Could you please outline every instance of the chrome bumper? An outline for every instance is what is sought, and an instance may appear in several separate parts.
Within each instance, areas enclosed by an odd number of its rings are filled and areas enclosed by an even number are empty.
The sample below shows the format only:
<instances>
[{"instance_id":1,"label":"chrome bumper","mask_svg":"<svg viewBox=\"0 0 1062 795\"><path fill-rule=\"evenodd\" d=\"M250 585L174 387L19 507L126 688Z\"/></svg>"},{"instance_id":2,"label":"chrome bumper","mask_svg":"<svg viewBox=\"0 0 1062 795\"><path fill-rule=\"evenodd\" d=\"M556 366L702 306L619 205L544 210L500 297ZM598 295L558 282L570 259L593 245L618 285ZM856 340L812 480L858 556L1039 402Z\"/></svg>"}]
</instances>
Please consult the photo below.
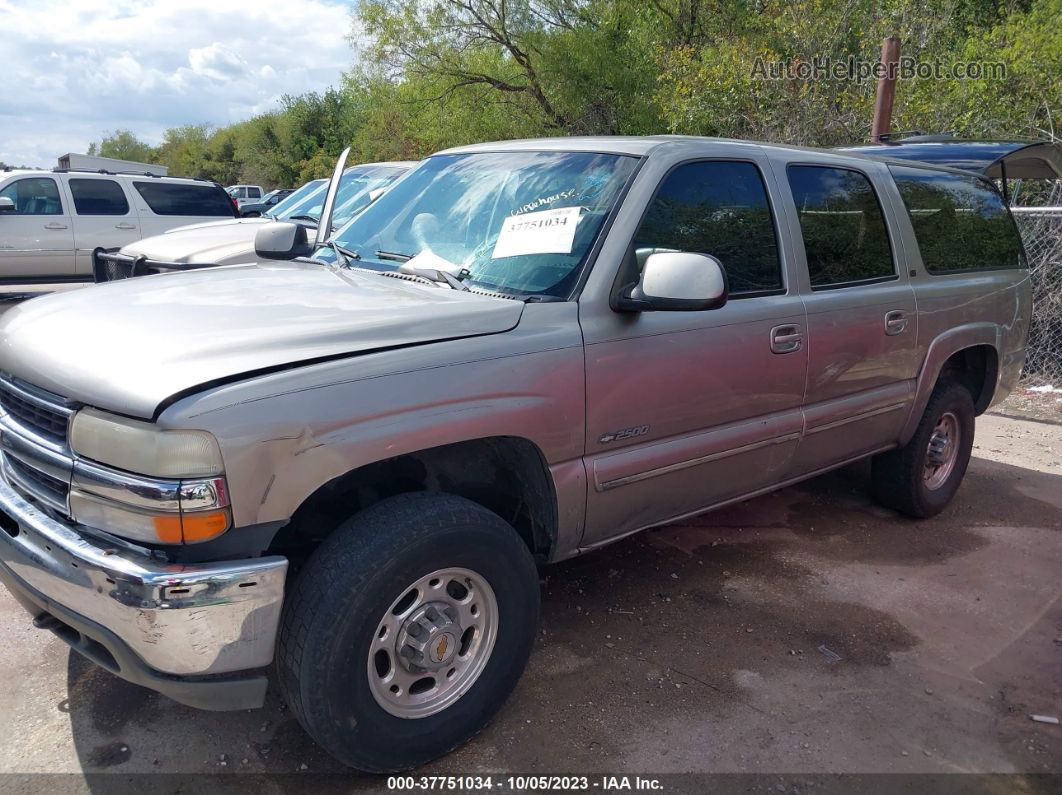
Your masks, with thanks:
<instances>
[{"instance_id":1,"label":"chrome bumper","mask_svg":"<svg viewBox=\"0 0 1062 795\"><path fill-rule=\"evenodd\" d=\"M264 667L271 664L283 600L287 559L274 557L194 565L171 565L122 547L111 548L65 524L55 521L27 501L0 479L0 566L41 597L111 632L149 668L164 675L185 677L222 674Z\"/></svg>"}]
</instances>

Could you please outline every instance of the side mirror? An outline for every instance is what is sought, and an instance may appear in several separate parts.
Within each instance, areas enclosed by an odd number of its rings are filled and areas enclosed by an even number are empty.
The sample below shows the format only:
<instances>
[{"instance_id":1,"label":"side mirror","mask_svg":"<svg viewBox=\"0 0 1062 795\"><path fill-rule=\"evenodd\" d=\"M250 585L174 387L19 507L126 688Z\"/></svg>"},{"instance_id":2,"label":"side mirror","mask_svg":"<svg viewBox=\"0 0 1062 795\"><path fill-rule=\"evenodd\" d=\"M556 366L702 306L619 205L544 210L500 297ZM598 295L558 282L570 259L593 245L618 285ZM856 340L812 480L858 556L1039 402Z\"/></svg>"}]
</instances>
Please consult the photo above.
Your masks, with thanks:
<instances>
[{"instance_id":1,"label":"side mirror","mask_svg":"<svg viewBox=\"0 0 1062 795\"><path fill-rule=\"evenodd\" d=\"M314 250L307 237L307 228L300 224L279 221L261 226L256 233L254 242L256 255L260 258L282 260L291 260L301 256L309 256Z\"/></svg>"},{"instance_id":2,"label":"side mirror","mask_svg":"<svg viewBox=\"0 0 1062 795\"><path fill-rule=\"evenodd\" d=\"M7 197L0 197L0 213L14 213L16 209L13 200Z\"/></svg>"},{"instance_id":3,"label":"side mirror","mask_svg":"<svg viewBox=\"0 0 1062 795\"><path fill-rule=\"evenodd\" d=\"M381 187L370 190L368 194L369 203L373 203L379 198L387 192L387 187Z\"/></svg>"},{"instance_id":4,"label":"side mirror","mask_svg":"<svg viewBox=\"0 0 1062 795\"><path fill-rule=\"evenodd\" d=\"M701 311L722 307L727 302L728 290L726 275L722 265L716 258L705 254L685 252L653 253L647 257L639 281L622 291L616 307L622 311L640 312L649 311Z\"/></svg>"}]
</instances>

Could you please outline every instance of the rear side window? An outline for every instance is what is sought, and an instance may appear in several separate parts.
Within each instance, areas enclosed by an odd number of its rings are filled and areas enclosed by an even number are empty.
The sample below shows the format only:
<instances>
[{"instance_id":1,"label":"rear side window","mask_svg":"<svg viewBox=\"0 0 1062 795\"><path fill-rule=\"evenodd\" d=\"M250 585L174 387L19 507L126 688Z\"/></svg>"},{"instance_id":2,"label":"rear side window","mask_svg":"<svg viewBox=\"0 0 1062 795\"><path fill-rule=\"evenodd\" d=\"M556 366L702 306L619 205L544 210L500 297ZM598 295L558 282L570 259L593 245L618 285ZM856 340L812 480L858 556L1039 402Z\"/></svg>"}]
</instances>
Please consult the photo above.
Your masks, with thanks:
<instances>
[{"instance_id":1,"label":"rear side window","mask_svg":"<svg viewBox=\"0 0 1062 795\"><path fill-rule=\"evenodd\" d=\"M63 211L57 184L53 178L46 178L31 177L16 180L0 190L0 195L10 199L14 204L14 214L25 215L61 215Z\"/></svg>"},{"instance_id":2,"label":"rear side window","mask_svg":"<svg viewBox=\"0 0 1062 795\"><path fill-rule=\"evenodd\" d=\"M249 198L261 198L261 190L255 187L247 188L247 194Z\"/></svg>"},{"instance_id":3,"label":"rear side window","mask_svg":"<svg viewBox=\"0 0 1062 795\"><path fill-rule=\"evenodd\" d=\"M119 184L112 180L98 179L70 178L69 185L77 215L118 216L126 215L130 209L123 190Z\"/></svg>"},{"instance_id":4,"label":"rear side window","mask_svg":"<svg viewBox=\"0 0 1062 795\"><path fill-rule=\"evenodd\" d=\"M883 213L875 192L868 178L860 172L841 168L813 166L789 166L787 172L800 223L812 287L821 289L894 278L895 271Z\"/></svg>"},{"instance_id":5,"label":"rear side window","mask_svg":"<svg viewBox=\"0 0 1062 795\"><path fill-rule=\"evenodd\" d=\"M640 266L653 251L684 251L711 255L721 262L727 274L731 295L778 292L783 286L778 247L773 219L763 180L757 167L750 162L704 161L679 166L666 177L653 200L634 239Z\"/></svg>"},{"instance_id":6,"label":"rear side window","mask_svg":"<svg viewBox=\"0 0 1062 795\"><path fill-rule=\"evenodd\" d=\"M235 217L231 200L227 197L224 190L217 186L208 184L189 184L134 181L134 186L153 212L158 215L175 216L214 216Z\"/></svg>"},{"instance_id":7,"label":"rear side window","mask_svg":"<svg viewBox=\"0 0 1062 795\"><path fill-rule=\"evenodd\" d=\"M894 166L889 166L910 218L925 267L929 273L942 274L981 270L1026 267L1024 252L1016 226L999 193L987 183L976 177Z\"/></svg>"}]
</instances>

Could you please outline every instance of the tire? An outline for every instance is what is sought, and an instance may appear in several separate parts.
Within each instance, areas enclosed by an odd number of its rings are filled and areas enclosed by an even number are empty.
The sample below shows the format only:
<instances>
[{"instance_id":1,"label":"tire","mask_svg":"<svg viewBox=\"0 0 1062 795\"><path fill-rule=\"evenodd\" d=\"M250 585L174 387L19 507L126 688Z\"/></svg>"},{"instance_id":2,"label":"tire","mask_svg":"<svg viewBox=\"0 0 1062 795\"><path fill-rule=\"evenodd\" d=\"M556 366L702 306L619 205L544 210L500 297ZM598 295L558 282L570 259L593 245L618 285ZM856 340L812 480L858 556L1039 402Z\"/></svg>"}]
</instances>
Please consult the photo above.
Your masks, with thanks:
<instances>
[{"instance_id":1,"label":"tire","mask_svg":"<svg viewBox=\"0 0 1062 795\"><path fill-rule=\"evenodd\" d=\"M885 506L917 518L928 518L939 514L950 502L960 485L969 463L975 431L975 408L971 394L964 385L946 380L935 387L914 435L904 447L874 457L872 467L874 497ZM953 426L950 444L942 445L940 431ZM951 460L950 469L944 470L943 465L930 468L931 463L945 459Z\"/></svg>"},{"instance_id":2,"label":"tire","mask_svg":"<svg viewBox=\"0 0 1062 795\"><path fill-rule=\"evenodd\" d=\"M454 495L421 492L401 495L381 501L343 523L315 551L299 574L286 602L280 633L277 664L281 689L293 713L310 736L338 760L358 770L373 773L397 772L423 764L461 745L481 730L506 700L520 678L533 646L539 609L538 573L527 547L510 525L482 506ZM395 683L411 677L397 651L410 652L411 632L423 633L422 628L408 626L418 618L452 629L449 646L437 626L426 653L450 658L431 674L437 695L413 695L416 686L408 684L402 696L392 696L380 666L381 648L394 669ZM432 607L463 582L469 584L464 620L483 623L475 630L446 625L447 616ZM412 715L416 699L440 700L464 651L466 635L476 638L468 645L470 662L453 680L465 688L447 691L452 700L431 713ZM481 579L442 577L447 581L440 592L432 574L458 569ZM421 581L420 596L413 607L404 604L412 585ZM486 623L492 609L496 620ZM389 621L386 635L379 634Z\"/></svg>"}]
</instances>

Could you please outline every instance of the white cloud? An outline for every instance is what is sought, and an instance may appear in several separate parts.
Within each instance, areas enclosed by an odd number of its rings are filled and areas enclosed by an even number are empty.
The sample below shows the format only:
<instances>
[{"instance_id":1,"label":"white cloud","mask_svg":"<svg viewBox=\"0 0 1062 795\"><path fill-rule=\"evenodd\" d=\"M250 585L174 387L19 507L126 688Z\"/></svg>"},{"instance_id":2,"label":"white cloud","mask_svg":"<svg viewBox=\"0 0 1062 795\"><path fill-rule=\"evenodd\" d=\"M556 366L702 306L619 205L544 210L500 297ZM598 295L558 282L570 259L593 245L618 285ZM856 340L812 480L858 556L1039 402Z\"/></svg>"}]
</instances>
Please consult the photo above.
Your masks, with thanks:
<instances>
[{"instance_id":1,"label":"white cloud","mask_svg":"<svg viewBox=\"0 0 1062 795\"><path fill-rule=\"evenodd\" d=\"M350 29L350 0L300 0L294 3L233 0L103 0L0 0L0 51L3 55L3 88L0 92L0 162L53 167L59 154L85 150L90 142L120 127L156 144L167 127L196 123L227 124L270 109L285 94L321 91L336 83L355 57L345 36Z\"/></svg>"}]
</instances>

